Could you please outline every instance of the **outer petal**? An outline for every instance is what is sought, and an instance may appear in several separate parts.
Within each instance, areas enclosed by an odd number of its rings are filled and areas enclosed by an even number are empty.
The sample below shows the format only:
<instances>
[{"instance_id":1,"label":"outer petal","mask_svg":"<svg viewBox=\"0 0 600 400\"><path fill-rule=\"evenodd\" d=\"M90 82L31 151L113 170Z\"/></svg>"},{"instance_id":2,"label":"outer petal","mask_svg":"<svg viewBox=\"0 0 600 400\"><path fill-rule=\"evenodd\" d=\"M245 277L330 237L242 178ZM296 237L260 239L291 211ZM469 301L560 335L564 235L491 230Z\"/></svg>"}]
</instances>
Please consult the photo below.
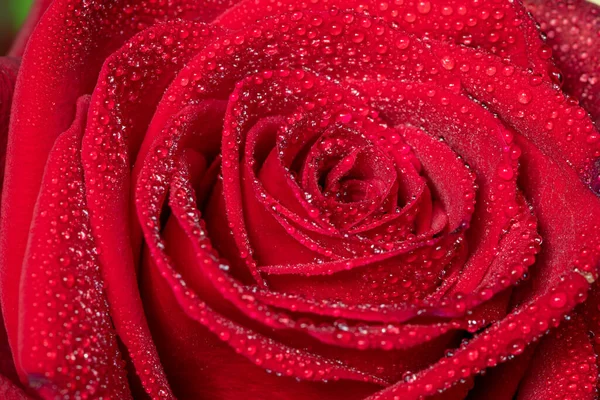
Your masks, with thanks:
<instances>
[{"instance_id":1,"label":"outer petal","mask_svg":"<svg viewBox=\"0 0 600 400\"><path fill-rule=\"evenodd\" d=\"M18 59L8 57L4 57L0 59L0 181L3 181L5 164L6 147L14 87L19 65ZM10 348L5 330L4 320L0 316L0 373L13 380L17 381L16 373Z\"/></svg>"},{"instance_id":2,"label":"outer petal","mask_svg":"<svg viewBox=\"0 0 600 400\"><path fill-rule=\"evenodd\" d=\"M4 176L5 162L8 133L13 97L14 88L19 67L19 60L11 57L2 57L0 60L0 181L2 181Z\"/></svg>"},{"instance_id":3,"label":"outer petal","mask_svg":"<svg viewBox=\"0 0 600 400\"><path fill-rule=\"evenodd\" d=\"M492 368L482 376L476 378L474 387L469 393L468 400L512 400L517 392L520 383L528 369L536 346L530 346L525 352L511 360Z\"/></svg>"},{"instance_id":4,"label":"outer petal","mask_svg":"<svg viewBox=\"0 0 600 400\"><path fill-rule=\"evenodd\" d=\"M18 358L29 385L45 398L81 398L85 396L126 399L130 397L125 370L118 346L103 288L102 278L95 250L86 205L80 149L90 97L80 99L76 118L71 128L58 138L48 160L35 212L20 288L20 313Z\"/></svg>"},{"instance_id":5,"label":"outer petal","mask_svg":"<svg viewBox=\"0 0 600 400\"><path fill-rule=\"evenodd\" d=\"M105 58L135 32L159 20L189 15L197 16L207 9L200 4L183 0L168 2L146 2L130 7L125 6L126 1L119 1L108 4L102 1L54 0L31 36L29 45L21 66L15 97L9 144L7 186L10 193L20 193L18 202L13 196L4 197L3 230L10 230L12 234L3 236L3 266L10 265L2 276L2 289L3 307L9 311L6 316L11 343L14 337L16 308L5 299L15 298L15 289L3 283L15 281L22 259L31 215L47 156L57 136L67 129L73 118L75 102L79 96L90 92L94 85L100 68Z\"/></svg>"},{"instance_id":6,"label":"outer petal","mask_svg":"<svg viewBox=\"0 0 600 400\"><path fill-rule=\"evenodd\" d=\"M592 345L584 319L579 315L575 315L571 320L562 324L558 329L542 340L535 353L530 367L526 376L520 386L517 400L560 399L597 400L598 369L596 363L597 356Z\"/></svg>"},{"instance_id":7,"label":"outer petal","mask_svg":"<svg viewBox=\"0 0 600 400\"><path fill-rule=\"evenodd\" d=\"M8 145L6 187L3 198L1 230L12 234L2 236L0 255L3 270L0 280L1 298L8 336L12 349L16 347L18 308L18 287L13 283L19 281L27 237L35 204L47 157L58 135L67 129L73 118L77 98L91 91L95 84L100 68L106 57L136 32L159 21L185 16L212 19L227 3L215 3L213 8L201 2L182 0L138 2L119 0L113 2L73 0L55 0L50 5L31 36L23 60L16 90ZM151 346L148 351L139 354L152 354Z\"/></svg>"},{"instance_id":8,"label":"outer petal","mask_svg":"<svg viewBox=\"0 0 600 400\"><path fill-rule=\"evenodd\" d=\"M600 287L597 281L592 287L588 299L580 311L580 313L586 324L596 355L600 355ZM596 366L600 371L600 359L596 357ZM600 389L600 382L597 382L597 393Z\"/></svg>"},{"instance_id":9,"label":"outer petal","mask_svg":"<svg viewBox=\"0 0 600 400\"><path fill-rule=\"evenodd\" d=\"M8 379L4 376L0 375L0 397L4 400L32 400L32 398L26 394L23 390L16 386L12 381Z\"/></svg>"},{"instance_id":10,"label":"outer petal","mask_svg":"<svg viewBox=\"0 0 600 400\"><path fill-rule=\"evenodd\" d=\"M294 11L299 12L337 9L368 13L417 36L442 40L484 50L508 59L512 62L523 67L531 67L540 74L547 75L549 67L548 58L540 49L543 43L534 22L528 15L520 2L504 1L483 1L447 0L425 1L395 1L391 2L376 0L315 0L308 2L289 0L276 1L266 0L243 0L217 18L214 23L232 29L240 29L268 15L276 15Z\"/></svg>"},{"instance_id":11,"label":"outer petal","mask_svg":"<svg viewBox=\"0 0 600 400\"><path fill-rule=\"evenodd\" d=\"M99 82L92 97L90 115L82 145L82 151L91 224L99 251L112 317L120 337L130 353L133 362L147 390L155 394L169 391L167 383L154 348L142 309L137 286L135 265L140 253L140 240L139 225L129 208L129 172L148 122L165 87L190 57L203 46L206 40L214 36L215 29L204 24L179 20L150 28L138 34L106 60L100 74ZM140 60L139 64L131 64L132 59Z\"/></svg>"},{"instance_id":12,"label":"outer petal","mask_svg":"<svg viewBox=\"0 0 600 400\"><path fill-rule=\"evenodd\" d=\"M597 124L600 120L600 7L589 0L525 0L524 2L529 10L540 24L541 28L547 36L547 42L552 48L557 65L564 75L564 82L563 89L579 101L592 115Z\"/></svg>"},{"instance_id":13,"label":"outer petal","mask_svg":"<svg viewBox=\"0 0 600 400\"><path fill-rule=\"evenodd\" d=\"M510 314L505 318L466 343L457 350L430 367L369 397L369 400L390 400L396 397L408 400L418 399L451 388L465 376L476 374L489 367L494 366L524 352L527 344L543 336L550 325L557 326L567 310L573 308L577 302L583 301L589 286L588 282L578 273L573 273L556 286L552 292L539 297ZM520 331L519 326L523 327Z\"/></svg>"},{"instance_id":14,"label":"outer petal","mask_svg":"<svg viewBox=\"0 0 600 400\"><path fill-rule=\"evenodd\" d=\"M343 400L361 400L377 389L376 385L350 381L330 382L324 383L299 380L288 376L266 372L262 367L257 366L234 350L229 344L222 340L228 335L224 332L220 339L206 328L186 315L151 260L144 258L144 276L142 282L142 290L145 306L149 314L149 321L159 352L175 394L181 399L232 400L242 399L255 400L274 399L283 400L320 399ZM272 356L286 361L287 354L274 352Z\"/></svg>"}]
</instances>

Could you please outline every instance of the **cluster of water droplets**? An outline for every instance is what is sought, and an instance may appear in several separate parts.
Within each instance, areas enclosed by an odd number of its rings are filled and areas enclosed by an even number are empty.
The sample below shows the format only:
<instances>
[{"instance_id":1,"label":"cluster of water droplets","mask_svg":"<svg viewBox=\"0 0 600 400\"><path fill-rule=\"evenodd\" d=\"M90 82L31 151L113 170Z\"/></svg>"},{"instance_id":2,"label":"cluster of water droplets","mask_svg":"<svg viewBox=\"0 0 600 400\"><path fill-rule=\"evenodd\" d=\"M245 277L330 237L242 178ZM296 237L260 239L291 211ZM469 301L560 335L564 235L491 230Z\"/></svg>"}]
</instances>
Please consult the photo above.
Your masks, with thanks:
<instances>
[{"instance_id":1,"label":"cluster of water droplets","mask_svg":"<svg viewBox=\"0 0 600 400\"><path fill-rule=\"evenodd\" d=\"M117 265L135 282L136 243L141 246L142 234L159 275L185 314L254 364L278 375L310 381L345 379L390 386L373 398L417 398L444 390L498 363L522 354L528 344L559 324L563 315L584 299L586 287L596 279L597 225L587 225L572 235L580 245L546 291L529 298L507 315L485 313L502 292L525 281L542 247L535 215L539 210L541 223L548 223L548 203L539 190L523 191L517 185L522 157L576 170L566 177L597 187L600 151L598 135L584 109L558 91L562 78L549 60L553 51L542 42L521 8L505 3L475 1L443 6L431 1L362 1L346 8L334 0L295 4L269 1L242 2L216 21L221 27L178 21L147 29L154 22L190 15L211 19L230 4L216 1L212 8L185 1L152 1L116 6L85 2L70 8L60 29L87 33L69 43L64 63L72 67L98 46L90 32L119 31L114 39L143 30L106 61L95 89L83 144L63 149L73 170L57 167L56 173L78 175L66 188L54 188L65 180L48 176L47 201L36 218L49 236L29 262L50 268L30 274L33 281L48 283L32 299L33 325L62 326L61 337L46 329L35 333L31 349L42 362L28 369L48 372L30 384L42 391L50 381L53 393L72 395L126 391L122 375L103 373L110 363L122 366L102 286L119 287ZM118 305L110 304L115 324L151 397L171 397L146 325L124 324ZM191 276L168 254L162 217L176 219L195 258ZM394 355L423 345L437 348L408 370ZM475 336L444 356L448 337L467 331ZM192 153L217 172L207 178L197 177ZM261 5L283 14L255 24L253 17ZM123 232L129 206L136 211L130 237ZM218 301L203 298L201 281L218 295ZM383 360L366 350L385 350L390 357ZM289 340L281 331L297 332L302 341ZM236 315L229 317L224 302L236 308ZM254 330L243 323L250 319L262 327ZM228 226L223 243L215 234ZM528 178L545 185L549 182L532 174ZM274 240L286 243L273 252ZM589 198L576 192L581 205ZM135 190L134 203L126 189Z\"/></svg>"}]
</instances>

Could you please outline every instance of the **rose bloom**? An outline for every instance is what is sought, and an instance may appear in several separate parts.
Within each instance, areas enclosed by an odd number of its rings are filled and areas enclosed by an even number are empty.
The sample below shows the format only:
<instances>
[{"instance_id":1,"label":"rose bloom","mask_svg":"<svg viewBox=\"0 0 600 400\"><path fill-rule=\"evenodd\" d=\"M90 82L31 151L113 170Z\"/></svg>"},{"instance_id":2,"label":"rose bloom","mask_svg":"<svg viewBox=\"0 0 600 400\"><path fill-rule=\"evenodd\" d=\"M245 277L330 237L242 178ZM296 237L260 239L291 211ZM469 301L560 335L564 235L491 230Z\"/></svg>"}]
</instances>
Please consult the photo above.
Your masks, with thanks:
<instances>
[{"instance_id":1,"label":"rose bloom","mask_svg":"<svg viewBox=\"0 0 600 400\"><path fill-rule=\"evenodd\" d=\"M8 56L0 59L0 124L3 183L1 208L0 291L4 332L0 336L0 399L240 399L499 400L598 399L600 339L600 131L600 8L583 0L305 0L39 0Z\"/></svg>"}]
</instances>

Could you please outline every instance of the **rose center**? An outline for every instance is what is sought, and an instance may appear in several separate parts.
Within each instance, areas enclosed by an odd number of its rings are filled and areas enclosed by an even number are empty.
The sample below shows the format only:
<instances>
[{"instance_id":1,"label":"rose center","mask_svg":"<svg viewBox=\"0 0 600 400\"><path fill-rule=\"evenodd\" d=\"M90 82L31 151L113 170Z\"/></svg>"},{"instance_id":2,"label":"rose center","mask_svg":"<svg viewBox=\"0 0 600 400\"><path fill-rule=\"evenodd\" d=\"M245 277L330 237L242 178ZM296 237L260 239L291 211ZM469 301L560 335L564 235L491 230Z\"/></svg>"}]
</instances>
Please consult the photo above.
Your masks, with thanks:
<instances>
[{"instance_id":1,"label":"rose center","mask_svg":"<svg viewBox=\"0 0 600 400\"><path fill-rule=\"evenodd\" d=\"M381 171L377 164L382 162L387 164L389 160L371 146L355 149L341 158L326 159L322 161L319 180L319 186L325 197L333 198L337 201L345 203L354 203L375 202L379 200L389 191L395 175L395 171L387 165L386 166L387 171ZM387 175L382 175L381 172L387 172Z\"/></svg>"},{"instance_id":2,"label":"rose center","mask_svg":"<svg viewBox=\"0 0 600 400\"><path fill-rule=\"evenodd\" d=\"M370 215L385 213L389 209L388 205L392 204L392 212L397 202L397 179L394 161L383 151L358 132L343 128L327 132L312 145L303 163L301 172L303 189L310 200L334 226L341 230L357 224Z\"/></svg>"}]
</instances>

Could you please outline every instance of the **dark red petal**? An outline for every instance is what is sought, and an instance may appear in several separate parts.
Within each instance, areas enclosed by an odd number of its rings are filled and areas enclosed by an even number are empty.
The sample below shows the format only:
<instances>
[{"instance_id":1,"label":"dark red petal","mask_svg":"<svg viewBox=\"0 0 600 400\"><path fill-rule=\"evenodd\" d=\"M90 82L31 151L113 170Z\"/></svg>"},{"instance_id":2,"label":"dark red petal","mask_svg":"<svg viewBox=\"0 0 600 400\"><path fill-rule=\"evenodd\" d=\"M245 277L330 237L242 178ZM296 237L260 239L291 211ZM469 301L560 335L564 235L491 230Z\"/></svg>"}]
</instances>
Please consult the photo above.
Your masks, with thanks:
<instances>
[{"instance_id":1,"label":"dark red petal","mask_svg":"<svg viewBox=\"0 0 600 400\"><path fill-rule=\"evenodd\" d=\"M428 180L435 191L436 196L440 199L449 218L448 231L452 232L459 229L462 224L468 224L475 207L475 184L476 176L470 169L466 167L462 157L452 151L446 144L422 131L414 128L407 128L402 131L402 135L411 147L422 164Z\"/></svg>"},{"instance_id":2,"label":"dark red petal","mask_svg":"<svg viewBox=\"0 0 600 400\"><path fill-rule=\"evenodd\" d=\"M563 90L580 101L583 106L592 116L596 123L600 122L600 7L591 1L585 0L524 0L526 7L540 24L542 31L547 35L547 44L551 46L554 57L564 79ZM550 49L546 52L550 55Z\"/></svg>"},{"instance_id":3,"label":"dark red petal","mask_svg":"<svg viewBox=\"0 0 600 400\"><path fill-rule=\"evenodd\" d=\"M485 50L508 59L513 63L525 67L533 67L538 72L546 76L548 67L548 57L541 51L543 43L533 21L519 2L498 1L494 2L466 2L462 0L415 1L397 1L391 2L376 0L314 0L310 2L300 2L292 0L286 0L274 2L270 0L244 0L228 10L216 19L215 23L230 29L241 29L269 15L277 15L294 11L299 14L304 11L318 11L336 9L353 11L381 18L388 24L397 26L420 37L429 37ZM364 26L373 29L369 24Z\"/></svg>"},{"instance_id":4,"label":"dark red petal","mask_svg":"<svg viewBox=\"0 0 600 400\"><path fill-rule=\"evenodd\" d=\"M82 152L91 225L97 245L113 321L121 339L129 351L133 362L145 388L154 396L162 392L169 392L168 384L163 375L142 310L142 305L136 287L136 262L140 254L141 234L135 215L130 214L129 172L142 141L148 123L165 87L196 51L203 46L206 40L214 36L215 29L203 24L179 20L152 27L138 34L107 59L100 73L99 81L94 91L90 108L90 116L82 145ZM134 65L131 59L142 60Z\"/></svg>"},{"instance_id":5,"label":"dark red petal","mask_svg":"<svg viewBox=\"0 0 600 400\"><path fill-rule=\"evenodd\" d=\"M563 322L558 329L542 339L534 354L532 362L525 377L519 387L518 400L561 399L593 400L597 398L598 369L596 363L597 356L591 341L586 324L581 315L575 314L569 321Z\"/></svg>"},{"instance_id":6,"label":"dark red petal","mask_svg":"<svg viewBox=\"0 0 600 400\"><path fill-rule=\"evenodd\" d=\"M14 88L19 65L18 60L14 58L2 57L0 60L0 180L4 175L6 150L8 132L8 128ZM1 319L2 325L0 336L0 344L1 348L0 353L0 372L4 375L9 375L15 380L15 372L10 348L8 344L8 339L5 332L4 321Z\"/></svg>"},{"instance_id":7,"label":"dark red petal","mask_svg":"<svg viewBox=\"0 0 600 400\"><path fill-rule=\"evenodd\" d=\"M34 400L24 392L21 388L17 386L9 379L4 376L0 375L0 397L4 400Z\"/></svg>"},{"instance_id":8,"label":"dark red petal","mask_svg":"<svg viewBox=\"0 0 600 400\"><path fill-rule=\"evenodd\" d=\"M175 270L171 257L165 253L165 243L161 237L159 217L170 182L170 204L180 225L186 228L186 233L197 247L194 255L200 258L203 268L221 270L218 259L202 250L207 248L205 231L199 223L199 215L191 189L185 165L174 164L172 159L164 159L178 153L179 141L192 140L185 138L192 133L204 134L209 138L214 136L210 130L205 131L200 128L204 114L197 108L192 108L174 117L172 123L165 128L163 137L157 139L148 154L136 188L136 203L139 217L151 255L152 261L168 285L169 290L175 295L180 306L190 319L199 322L249 360L267 369L309 380L344 379L368 382L382 383L381 379L348 366L336 360L314 354L307 349L297 349L278 342L230 320L214 310L195 293L189 289L185 279ZM272 357L276 352L289 354L285 361ZM197 135L196 141L203 144L207 142L201 135ZM235 299L236 291L231 291L228 296Z\"/></svg>"},{"instance_id":9,"label":"dark red petal","mask_svg":"<svg viewBox=\"0 0 600 400\"><path fill-rule=\"evenodd\" d=\"M11 57L1 57L0 60L0 181L3 181L5 166L5 162L8 136L8 132L14 91L19 65L19 60Z\"/></svg>"},{"instance_id":10,"label":"dark red petal","mask_svg":"<svg viewBox=\"0 0 600 400\"><path fill-rule=\"evenodd\" d=\"M506 362L495 367L487 370L485 374L476 378L474 387L469 393L468 400L513 400L520 384L529 367L531 359L535 350L535 345L530 345L523 353Z\"/></svg>"},{"instance_id":11,"label":"dark red petal","mask_svg":"<svg viewBox=\"0 0 600 400\"><path fill-rule=\"evenodd\" d=\"M547 293L539 296L531 302L523 305L503 319L467 342L457 350L430 367L417 373L401 382L395 384L370 397L369 400L391 400L396 396L404 400L412 400L451 388L464 376L471 376L508 359L512 356L522 354L530 342L543 336L549 327L558 326L563 316L577 304L584 300L589 286L588 281L577 272L572 272Z\"/></svg>"},{"instance_id":12,"label":"dark red petal","mask_svg":"<svg viewBox=\"0 0 600 400\"><path fill-rule=\"evenodd\" d=\"M2 237L0 256L3 265L7 266L0 280L0 295L10 344L15 349L18 309L14 299L18 298L18 288L14 285L19 279L31 219L47 157L57 137L66 130L73 119L77 98L92 91L96 83L99 70L106 57L119 47L136 32L157 22L180 17L203 17L207 13L214 13L214 8L205 6L201 1L183 0L137 2L132 5L129 1L119 0L108 3L100 0L83 1L67 0L53 0L30 37L22 62L16 90L9 137L5 186L8 194L3 196L2 231L12 233Z\"/></svg>"},{"instance_id":13,"label":"dark red petal","mask_svg":"<svg viewBox=\"0 0 600 400\"><path fill-rule=\"evenodd\" d=\"M442 393L436 394L432 396L428 396L426 400L464 400L467 396L474 383L474 379L471 377L463 380L462 382L448 390Z\"/></svg>"},{"instance_id":14,"label":"dark red petal","mask_svg":"<svg viewBox=\"0 0 600 400\"><path fill-rule=\"evenodd\" d=\"M379 110L382 117L394 124L409 122L424 129L430 135L443 138L448 144L474 171L479 188L477 192L477 205L468 232L470 256L449 294L461 294L467 296L480 295L485 289L491 289L493 294L507 287L523 276L538 250L539 238L536 233L536 223L516 186L520 149L513 139L514 133L506 128L501 121L468 98L428 84L389 82L367 82L361 86L369 94L374 107ZM414 107L419 107L419 113L414 113ZM506 281L507 285L497 285L502 281Z\"/></svg>"},{"instance_id":15,"label":"dark red petal","mask_svg":"<svg viewBox=\"0 0 600 400\"><path fill-rule=\"evenodd\" d=\"M19 66L19 62L16 58L8 57L2 57L0 60L0 181L2 181L4 176L6 150L11 107L12 105L13 93ZM14 381L18 381L13 360L13 356L9 345L6 330L2 316L0 314L0 375L4 375L5 379L9 378Z\"/></svg>"},{"instance_id":16,"label":"dark red petal","mask_svg":"<svg viewBox=\"0 0 600 400\"><path fill-rule=\"evenodd\" d=\"M528 139L548 158L567 165L579 175L581 180L596 192L600 192L600 171L595 163L600 156L600 142L597 131L586 111L561 92L556 85L541 81L530 71L518 68L494 56L437 42L431 46L438 53L449 53L459 67L453 69L461 78L463 90L483 103L500 116L520 135Z\"/></svg>"},{"instance_id":17,"label":"dark red petal","mask_svg":"<svg viewBox=\"0 0 600 400\"><path fill-rule=\"evenodd\" d=\"M6 378L16 383L19 383L19 378L16 372L13 357L4 325L4 322L2 318L0 318L0 374Z\"/></svg>"},{"instance_id":18,"label":"dark red petal","mask_svg":"<svg viewBox=\"0 0 600 400\"><path fill-rule=\"evenodd\" d=\"M594 348L596 355L600 355L600 286L597 280L592 286L587 300L578 312L583 318L591 338L591 342ZM600 371L600 357L596 357L596 368ZM600 380L597 384L597 394L600 389Z\"/></svg>"},{"instance_id":19,"label":"dark red petal","mask_svg":"<svg viewBox=\"0 0 600 400\"><path fill-rule=\"evenodd\" d=\"M297 380L284 371L281 375L274 373L266 373L262 367L258 367L243 355L237 353L225 339L230 335L227 330L222 331L220 338L205 327L188 316L172 294L171 289L161 276L147 253L142 271L142 293L150 325L164 366L175 394L179 399L198 398L210 400L237 400L242 398L252 400L263 400L267 398L286 400L300 400L309 398L339 400L361 400L377 389L376 385L344 380L338 382L330 381L326 383ZM275 352L271 355L285 362L290 358L289 354ZM244 344L233 342L234 348Z\"/></svg>"},{"instance_id":20,"label":"dark red petal","mask_svg":"<svg viewBox=\"0 0 600 400\"><path fill-rule=\"evenodd\" d=\"M555 89L532 78L531 74L515 70L513 66L504 66L492 57L477 55L464 48L454 55L459 58L468 55L469 70L475 71L462 82L477 97L485 101L507 121L515 125L523 136L516 136L515 140L523 151L521 177L526 194L531 202L539 221L540 231L545 240L538 267L533 269L533 288L529 293L527 302L517 308L503 320L478 336L454 354L452 363L470 368L473 373L504 359L511 354L520 354L525 346L545 331L550 324L558 324L560 318L584 298L589 284L597 278L599 258L598 244L600 240L597 219L600 209L597 197L583 183L590 184L590 164L598 154L598 146L585 139L595 131L584 111L572 105ZM443 382L436 379L449 365L446 359L418 375L415 384L401 384L382 393L380 398L412 392L416 395L441 387L450 386L450 381ZM522 101L514 102L515 93L506 89L511 87L527 88L523 95L516 94ZM474 351L480 356L484 347L487 354L485 362L469 355ZM484 89L490 83L494 97ZM482 73L492 66L495 74ZM493 352L485 343L495 344ZM526 327L526 331L515 329L521 326Z\"/></svg>"},{"instance_id":21,"label":"dark red petal","mask_svg":"<svg viewBox=\"0 0 600 400\"><path fill-rule=\"evenodd\" d=\"M80 150L89 103L89 96L80 100L75 120L71 128L59 136L49 156L35 210L21 281L18 359L23 373L22 378L44 398L59 398L90 396L99 397L130 398L125 368L121 358L106 299L87 211Z\"/></svg>"}]
</instances>

